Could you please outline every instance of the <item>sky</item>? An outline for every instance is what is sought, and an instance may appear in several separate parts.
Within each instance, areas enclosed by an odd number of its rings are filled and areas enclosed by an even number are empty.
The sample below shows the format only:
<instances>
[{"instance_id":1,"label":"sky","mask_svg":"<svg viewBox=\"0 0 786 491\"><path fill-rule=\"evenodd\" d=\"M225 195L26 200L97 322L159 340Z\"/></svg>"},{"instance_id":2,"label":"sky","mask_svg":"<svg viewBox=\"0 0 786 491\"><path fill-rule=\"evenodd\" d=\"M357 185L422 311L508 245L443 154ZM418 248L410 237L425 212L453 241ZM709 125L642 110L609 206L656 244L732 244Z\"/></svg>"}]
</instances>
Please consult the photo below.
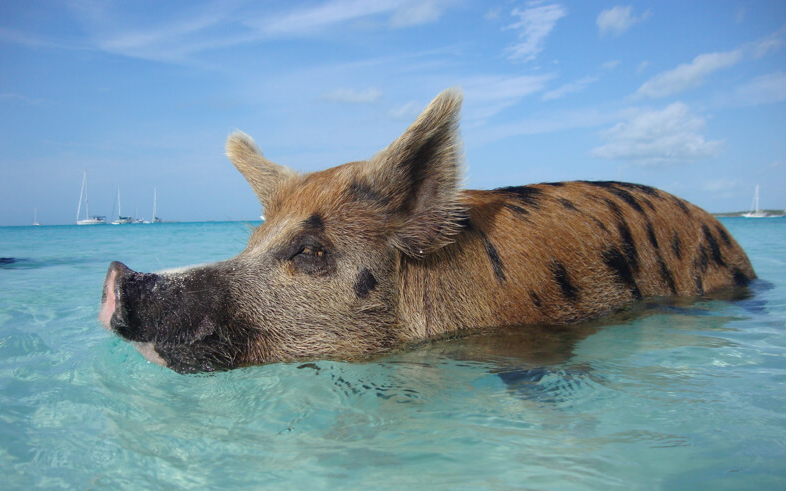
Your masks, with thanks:
<instances>
[{"instance_id":1,"label":"sky","mask_svg":"<svg viewBox=\"0 0 786 491\"><path fill-rule=\"evenodd\" d=\"M461 127L466 165L465 188L480 189L564 180L620 180L656 186L714 212L748 210L758 184L761 209L785 209L786 201L786 1L663 1L639 2L435 0L187 1L0 0L0 225L30 225L34 210L43 225L75 223L83 172L87 172L91 214L113 215L119 186L123 213L150 219L155 188L158 215L166 220L258 220L260 207L249 187L223 154L227 136L238 129L253 137L268 159L306 173L370 157L396 139L441 90L458 86L464 93Z\"/></svg>"}]
</instances>

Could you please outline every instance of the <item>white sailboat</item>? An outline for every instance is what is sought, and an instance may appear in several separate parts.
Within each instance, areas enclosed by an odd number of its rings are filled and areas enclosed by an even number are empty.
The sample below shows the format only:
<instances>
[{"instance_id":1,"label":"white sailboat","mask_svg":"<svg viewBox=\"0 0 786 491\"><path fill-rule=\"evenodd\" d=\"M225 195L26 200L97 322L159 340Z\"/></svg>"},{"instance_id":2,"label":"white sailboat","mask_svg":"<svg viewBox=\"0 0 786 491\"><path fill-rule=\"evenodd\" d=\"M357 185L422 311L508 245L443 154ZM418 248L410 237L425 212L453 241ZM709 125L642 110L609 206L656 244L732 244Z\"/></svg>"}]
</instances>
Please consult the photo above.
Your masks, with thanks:
<instances>
[{"instance_id":1,"label":"white sailboat","mask_svg":"<svg viewBox=\"0 0 786 491\"><path fill-rule=\"evenodd\" d=\"M748 218L776 218L783 217L785 214L771 214L766 211L759 209L759 185L756 185L755 190L754 196L750 212L742 214L743 217Z\"/></svg>"},{"instance_id":2,"label":"white sailboat","mask_svg":"<svg viewBox=\"0 0 786 491\"><path fill-rule=\"evenodd\" d=\"M80 193L79 204L76 219L77 225L89 225L106 224L106 217L102 216L90 216L89 211L89 202L87 192L86 170L85 172L84 170L82 187ZM80 216L82 204L83 196L86 210L85 218L80 220L79 216Z\"/></svg>"},{"instance_id":3,"label":"white sailboat","mask_svg":"<svg viewBox=\"0 0 786 491\"><path fill-rule=\"evenodd\" d=\"M112 221L111 224L116 225L132 223L133 221L133 217L122 216L119 185L118 187L117 192L118 216L117 220Z\"/></svg>"},{"instance_id":4,"label":"white sailboat","mask_svg":"<svg viewBox=\"0 0 786 491\"><path fill-rule=\"evenodd\" d=\"M34 208L34 220L32 224L34 226L41 226L37 219L37 210L38 209Z\"/></svg>"},{"instance_id":5,"label":"white sailboat","mask_svg":"<svg viewBox=\"0 0 786 491\"><path fill-rule=\"evenodd\" d=\"M759 218L768 217L767 213L759 210L759 185L756 185L755 190L753 201L751 207L751 211L742 215L743 217L750 218Z\"/></svg>"},{"instance_id":6,"label":"white sailboat","mask_svg":"<svg viewBox=\"0 0 786 491\"><path fill-rule=\"evenodd\" d=\"M157 196L157 188L154 188L154 194L153 211L151 223L161 223L161 219L156 216Z\"/></svg>"}]
</instances>

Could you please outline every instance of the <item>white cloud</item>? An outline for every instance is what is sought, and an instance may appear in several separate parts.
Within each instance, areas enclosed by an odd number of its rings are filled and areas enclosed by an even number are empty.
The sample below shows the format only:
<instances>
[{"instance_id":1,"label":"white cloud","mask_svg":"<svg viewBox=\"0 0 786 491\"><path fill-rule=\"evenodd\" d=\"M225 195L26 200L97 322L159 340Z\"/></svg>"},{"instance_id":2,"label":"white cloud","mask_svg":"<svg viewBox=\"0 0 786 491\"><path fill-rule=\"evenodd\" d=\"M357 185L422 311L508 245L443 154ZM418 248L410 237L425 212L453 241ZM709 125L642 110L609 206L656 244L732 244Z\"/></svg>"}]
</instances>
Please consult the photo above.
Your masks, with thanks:
<instances>
[{"instance_id":1,"label":"white cloud","mask_svg":"<svg viewBox=\"0 0 786 491\"><path fill-rule=\"evenodd\" d=\"M760 76L737 88L733 93L731 97L725 97L727 101L737 105L751 106L755 105L775 103L786 101L786 74L779 71L769 74Z\"/></svg>"},{"instance_id":2,"label":"white cloud","mask_svg":"<svg viewBox=\"0 0 786 491\"><path fill-rule=\"evenodd\" d=\"M173 13L140 21L125 11L120 4L109 3L73 2L70 6L91 38L90 43L100 50L129 57L172 62L194 61L192 56L203 52L274 39L315 36L348 25L355 21L373 20L373 23L366 22L363 26L402 28L433 22L440 18L454 0L327 0L314 5L302 6L296 2L290 2L291 7L280 10L251 3L214 1L202 3L190 3ZM21 38L19 34L0 29L0 39L11 38L16 42L30 44L45 42L41 40Z\"/></svg>"},{"instance_id":3,"label":"white cloud","mask_svg":"<svg viewBox=\"0 0 786 491\"><path fill-rule=\"evenodd\" d=\"M715 156L720 150L723 142L719 140L708 141L700 134L705 128L704 119L690 113L688 106L680 102L676 102L659 111L634 112L628 119L603 132L601 136L607 143L592 150L592 154L597 157L625 161L639 165L658 165L682 163Z\"/></svg>"},{"instance_id":4,"label":"white cloud","mask_svg":"<svg viewBox=\"0 0 786 491\"><path fill-rule=\"evenodd\" d=\"M391 27L396 28L403 28L418 25L426 24L438 20L442 15L446 7L446 2L438 0L416 0L407 2L394 11L390 19Z\"/></svg>"},{"instance_id":5,"label":"white cloud","mask_svg":"<svg viewBox=\"0 0 786 491\"><path fill-rule=\"evenodd\" d=\"M541 91L546 87L547 82L553 78L552 74L513 77L497 76L488 76L471 78L461 81L465 96L466 112L469 117L475 119L484 119L490 117L508 107L517 103L526 97Z\"/></svg>"},{"instance_id":6,"label":"white cloud","mask_svg":"<svg viewBox=\"0 0 786 491\"><path fill-rule=\"evenodd\" d=\"M333 26L360 19L378 15L389 15L389 23L392 28L403 28L432 22L439 19L451 2L448 0L333 0L315 6L296 9L280 15L266 16L261 20L247 22L266 36L284 37L310 35Z\"/></svg>"},{"instance_id":7,"label":"white cloud","mask_svg":"<svg viewBox=\"0 0 786 491\"><path fill-rule=\"evenodd\" d=\"M612 60L602 64L602 68L607 70L611 70L615 68L621 64L621 60Z\"/></svg>"},{"instance_id":8,"label":"white cloud","mask_svg":"<svg viewBox=\"0 0 786 491\"><path fill-rule=\"evenodd\" d=\"M746 12L744 7L739 7L735 15L735 22L739 24L743 23L744 21Z\"/></svg>"},{"instance_id":9,"label":"white cloud","mask_svg":"<svg viewBox=\"0 0 786 491\"><path fill-rule=\"evenodd\" d=\"M381 98L382 94L381 90L374 88L369 88L362 90L356 90L339 88L328 93L324 94L323 98L328 101L335 102L355 104L368 104L376 102Z\"/></svg>"},{"instance_id":10,"label":"white cloud","mask_svg":"<svg viewBox=\"0 0 786 491\"><path fill-rule=\"evenodd\" d=\"M565 84L553 90L547 92L543 95L542 100L545 101L553 100L562 98L569 94L582 92L587 86L599 80L599 77L586 77L577 81Z\"/></svg>"},{"instance_id":11,"label":"white cloud","mask_svg":"<svg viewBox=\"0 0 786 491\"><path fill-rule=\"evenodd\" d=\"M779 49L783 44L783 37L786 32L786 27L784 27L779 30L755 42L749 47L752 51L753 58L760 58L766 56L771 51Z\"/></svg>"},{"instance_id":12,"label":"white cloud","mask_svg":"<svg viewBox=\"0 0 786 491\"><path fill-rule=\"evenodd\" d=\"M11 101L16 101L24 103L29 105L36 106L47 106L52 105L52 102L44 99L36 98L31 98L23 95L12 93L5 92L7 93L0 93L0 101L6 100Z\"/></svg>"},{"instance_id":13,"label":"white cloud","mask_svg":"<svg viewBox=\"0 0 786 491\"><path fill-rule=\"evenodd\" d=\"M491 21L495 21L499 19L501 15L501 9L502 8L499 7L488 10L484 15L484 19Z\"/></svg>"},{"instance_id":14,"label":"white cloud","mask_svg":"<svg viewBox=\"0 0 786 491\"><path fill-rule=\"evenodd\" d=\"M671 70L662 72L641 85L634 96L640 98L645 97L654 98L670 96L698 86L702 84L706 76L714 72L734 65L743 59L743 51L738 49L733 51L697 55L691 63L682 64Z\"/></svg>"},{"instance_id":15,"label":"white cloud","mask_svg":"<svg viewBox=\"0 0 786 491\"><path fill-rule=\"evenodd\" d=\"M745 189L746 185L739 180L726 177L719 177L717 178L712 178L702 183L701 186L702 190L713 195L716 199L729 200L734 199L739 197L739 193Z\"/></svg>"},{"instance_id":16,"label":"white cloud","mask_svg":"<svg viewBox=\"0 0 786 491\"><path fill-rule=\"evenodd\" d=\"M476 144L484 144L510 137L522 135L535 135L559 132L579 128L590 128L608 124L619 119L616 114L601 112L595 109L582 109L563 112L550 111L546 114L503 124L492 124L472 129L472 141Z\"/></svg>"},{"instance_id":17,"label":"white cloud","mask_svg":"<svg viewBox=\"0 0 786 491\"><path fill-rule=\"evenodd\" d=\"M632 7L616 6L610 9L602 11L598 16L596 20L601 36L611 33L615 35L620 35L637 23L643 21L651 15L651 11L647 10L638 17L632 15Z\"/></svg>"},{"instance_id":18,"label":"white cloud","mask_svg":"<svg viewBox=\"0 0 786 491\"><path fill-rule=\"evenodd\" d=\"M425 107L424 105L419 103L415 101L410 101L403 105L392 109L388 113L391 118L396 119L403 119L407 120L416 118L422 111Z\"/></svg>"},{"instance_id":19,"label":"white cloud","mask_svg":"<svg viewBox=\"0 0 786 491\"><path fill-rule=\"evenodd\" d=\"M505 28L519 31L519 38L522 42L508 48L510 59L519 59L526 62L533 60L543 49L545 39L553 29L559 19L567 15L567 10L559 4L541 5L537 3L529 3L531 7L523 10L517 8L512 11L512 15L519 17L519 21Z\"/></svg>"},{"instance_id":20,"label":"white cloud","mask_svg":"<svg viewBox=\"0 0 786 491\"><path fill-rule=\"evenodd\" d=\"M704 182L703 187L705 191L717 193L723 192L727 192L732 191L742 186L742 184L740 180L723 177L722 178L718 178L707 181Z\"/></svg>"},{"instance_id":21,"label":"white cloud","mask_svg":"<svg viewBox=\"0 0 786 491\"><path fill-rule=\"evenodd\" d=\"M645 60L639 64L639 65L637 69L637 74L641 74L642 73L649 67L650 63L649 61Z\"/></svg>"}]
</instances>

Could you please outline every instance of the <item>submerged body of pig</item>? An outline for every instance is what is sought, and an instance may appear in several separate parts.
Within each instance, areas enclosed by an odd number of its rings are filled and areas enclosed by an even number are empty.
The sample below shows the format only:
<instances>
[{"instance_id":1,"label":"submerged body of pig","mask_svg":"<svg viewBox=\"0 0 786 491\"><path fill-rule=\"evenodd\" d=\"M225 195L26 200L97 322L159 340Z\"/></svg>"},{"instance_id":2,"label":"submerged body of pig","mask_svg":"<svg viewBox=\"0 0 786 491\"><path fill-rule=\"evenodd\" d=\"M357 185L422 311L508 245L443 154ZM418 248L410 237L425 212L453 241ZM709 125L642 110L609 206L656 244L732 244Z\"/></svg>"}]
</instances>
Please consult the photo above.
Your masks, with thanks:
<instances>
[{"instance_id":1,"label":"submerged body of pig","mask_svg":"<svg viewBox=\"0 0 786 491\"><path fill-rule=\"evenodd\" d=\"M454 331L489 326L571 323L596 317L634 300L650 296L697 295L724 287L745 285L756 276L744 252L715 217L667 193L646 186L613 182L550 183L485 191L459 190L460 162L457 127L460 96L450 91L441 94L400 138L368 162L356 162L303 176L266 160L245 134L230 136L226 152L251 185L263 205L267 220L252 235L244 252L223 262L170 273L137 274L120 263L112 263L105 283L101 319L105 325L137 346L146 357L179 371L215 370L270 362L312 358L357 358L380 353L402 344Z\"/></svg>"}]
</instances>

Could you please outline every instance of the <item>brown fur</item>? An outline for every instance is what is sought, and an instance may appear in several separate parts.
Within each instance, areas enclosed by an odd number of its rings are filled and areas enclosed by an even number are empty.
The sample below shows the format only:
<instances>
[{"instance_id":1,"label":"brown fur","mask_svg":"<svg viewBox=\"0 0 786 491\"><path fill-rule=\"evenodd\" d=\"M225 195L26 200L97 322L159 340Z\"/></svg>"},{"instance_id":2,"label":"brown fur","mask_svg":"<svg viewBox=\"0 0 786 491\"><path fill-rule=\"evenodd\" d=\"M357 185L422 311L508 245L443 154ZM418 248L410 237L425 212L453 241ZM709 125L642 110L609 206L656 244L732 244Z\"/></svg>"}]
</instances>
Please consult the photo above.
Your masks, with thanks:
<instances>
[{"instance_id":1,"label":"brown fur","mask_svg":"<svg viewBox=\"0 0 786 491\"><path fill-rule=\"evenodd\" d=\"M552 183L487 191L460 191L461 159L458 125L461 96L454 90L439 95L403 135L373 158L303 175L265 159L249 137L238 132L227 141L227 156L244 175L264 207L266 220L252 235L244 252L227 261L171 275L140 275L115 262L110 268L101 317L106 325L130 340L152 346L166 365L181 371L222 369L242 365L310 358L355 358L383 352L397 345L461 330L494 326L567 324L598 317L638 298L675 295L690 296L748 282L756 276L744 252L718 221L702 210L667 193L644 186L609 182ZM187 315L169 313L184 304ZM219 286L204 284L208 277Z\"/></svg>"}]
</instances>

